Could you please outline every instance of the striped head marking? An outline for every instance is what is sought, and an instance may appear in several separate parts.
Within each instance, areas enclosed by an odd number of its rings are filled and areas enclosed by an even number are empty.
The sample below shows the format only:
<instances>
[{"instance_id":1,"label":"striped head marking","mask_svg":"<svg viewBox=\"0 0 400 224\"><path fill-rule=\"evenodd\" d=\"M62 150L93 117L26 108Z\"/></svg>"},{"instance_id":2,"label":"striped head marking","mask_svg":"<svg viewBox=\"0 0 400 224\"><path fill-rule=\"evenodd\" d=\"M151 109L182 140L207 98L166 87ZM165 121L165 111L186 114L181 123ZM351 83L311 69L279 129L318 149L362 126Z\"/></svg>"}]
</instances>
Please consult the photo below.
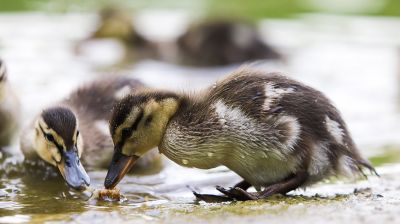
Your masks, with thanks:
<instances>
[{"instance_id":1,"label":"striped head marking","mask_svg":"<svg viewBox=\"0 0 400 224\"><path fill-rule=\"evenodd\" d=\"M161 139L164 130L170 118L175 112L177 110L178 100L177 96L174 93L146 93L131 95L129 95L121 100L114 108L110 122L110 131L112 135L115 146L125 155L135 155L140 156L152 148L158 145Z\"/></svg>"},{"instance_id":2,"label":"striped head marking","mask_svg":"<svg viewBox=\"0 0 400 224\"><path fill-rule=\"evenodd\" d=\"M66 181L71 187L79 189L89 185L90 180L79 159L82 153L83 148L82 138L79 133L77 120L74 114L70 109L62 107L55 107L44 110L41 114L35 125L35 149L40 157L47 162L59 168L60 172Z\"/></svg>"},{"instance_id":3,"label":"striped head marking","mask_svg":"<svg viewBox=\"0 0 400 224\"><path fill-rule=\"evenodd\" d=\"M110 130L113 140L115 146L113 159L109 168L105 183L105 188L113 188L130 168L137 159L151 149L159 145L164 134L167 125L170 119L175 113L179 104L179 98L176 94L167 92L142 92L124 97L114 108L112 114L110 121Z\"/></svg>"}]
</instances>

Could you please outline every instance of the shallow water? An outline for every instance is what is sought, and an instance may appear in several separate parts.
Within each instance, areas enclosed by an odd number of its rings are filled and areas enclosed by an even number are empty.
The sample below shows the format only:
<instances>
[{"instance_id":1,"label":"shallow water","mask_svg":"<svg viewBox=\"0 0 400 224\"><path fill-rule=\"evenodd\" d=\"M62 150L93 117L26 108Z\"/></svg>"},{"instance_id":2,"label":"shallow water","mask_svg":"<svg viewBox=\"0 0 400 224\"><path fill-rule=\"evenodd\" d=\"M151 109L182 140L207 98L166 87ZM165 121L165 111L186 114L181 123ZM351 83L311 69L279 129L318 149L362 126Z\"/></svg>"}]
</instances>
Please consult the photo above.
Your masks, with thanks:
<instances>
[{"instance_id":1,"label":"shallow water","mask_svg":"<svg viewBox=\"0 0 400 224\"><path fill-rule=\"evenodd\" d=\"M296 19L263 21L260 27L266 38L287 56L284 63L268 63L258 62L252 65L266 69L282 71L325 92L335 103L342 112L357 143L365 154L378 166L381 178L371 177L369 181L347 182L332 180L307 189L294 192L291 197L274 197L265 201L205 204L195 202L191 190L217 194L214 185L230 186L239 180L237 176L223 168L206 171L183 168L165 160L165 170L155 175L131 175L126 177L119 186L125 198L120 202L101 202L94 200L87 200L87 196L68 189L53 169L19 164L18 147L11 148L17 155L10 158L3 158L0 171L0 223L48 222L69 222L92 223L109 221L147 223L204 223L239 222L258 223L267 219L269 223L285 222L300 223L337 223L345 220L360 223L377 221L397 224L399 220L400 159L399 154L400 128L398 96L400 59L397 47L400 42L400 20L357 17L337 17L321 15L305 15ZM60 99L77 86L87 81L106 75L128 75L135 77L152 86L178 90L203 88L240 65L217 68L201 69L183 67L152 61L143 61L135 64L119 63L123 56L123 48L113 41L98 41L87 44L77 50L76 44L90 33L95 23L95 16L77 14L55 15L29 14L2 14L0 18L0 53L8 65L11 84L20 96L23 108L23 119L24 126L44 106ZM102 187L106 171L89 171L93 187Z\"/></svg>"}]
</instances>

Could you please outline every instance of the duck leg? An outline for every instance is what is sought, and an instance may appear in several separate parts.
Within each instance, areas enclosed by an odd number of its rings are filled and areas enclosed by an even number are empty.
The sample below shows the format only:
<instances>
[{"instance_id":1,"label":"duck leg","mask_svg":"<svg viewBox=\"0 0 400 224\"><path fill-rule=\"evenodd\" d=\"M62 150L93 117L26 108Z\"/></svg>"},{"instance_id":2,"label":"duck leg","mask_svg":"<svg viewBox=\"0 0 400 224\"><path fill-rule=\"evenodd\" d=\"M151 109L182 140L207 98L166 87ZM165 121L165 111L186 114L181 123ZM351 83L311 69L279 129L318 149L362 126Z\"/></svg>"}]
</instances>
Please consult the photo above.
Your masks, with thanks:
<instances>
[{"instance_id":1,"label":"duck leg","mask_svg":"<svg viewBox=\"0 0 400 224\"><path fill-rule=\"evenodd\" d=\"M238 200L238 198L242 197L241 194L237 194L237 190L233 190L236 188L239 188L243 190L243 191L247 191L248 188L251 187L251 184L244 180L235 185L231 188L227 189L220 186L216 186L216 189L222 193L230 198Z\"/></svg>"},{"instance_id":2,"label":"duck leg","mask_svg":"<svg viewBox=\"0 0 400 224\"><path fill-rule=\"evenodd\" d=\"M297 173L290 176L282 181L273 184L266 187L263 191L254 193L251 193L238 187L231 188L229 191L230 196L234 196L235 199L244 201L245 200L252 200L263 199L275 194L285 194L291 191L296 189L306 182L307 178L308 178L308 174L305 170L301 172Z\"/></svg>"},{"instance_id":3,"label":"duck leg","mask_svg":"<svg viewBox=\"0 0 400 224\"><path fill-rule=\"evenodd\" d=\"M192 192L196 198L196 199L200 201L204 201L208 203L215 203L220 202L233 201L234 199L224 195L220 195L204 194L197 193L196 191L192 191Z\"/></svg>"},{"instance_id":4,"label":"duck leg","mask_svg":"<svg viewBox=\"0 0 400 224\"><path fill-rule=\"evenodd\" d=\"M215 188L225 195L218 195L204 194L200 194L194 191L192 191L198 200L202 200L206 202L215 202L230 201L234 200L238 197L240 197L240 196L230 192L230 190L237 187L238 188L245 190L246 190L252 185L247 182L243 180L237 184L232 188L231 188L228 190L220 186L215 186L217 187Z\"/></svg>"}]
</instances>

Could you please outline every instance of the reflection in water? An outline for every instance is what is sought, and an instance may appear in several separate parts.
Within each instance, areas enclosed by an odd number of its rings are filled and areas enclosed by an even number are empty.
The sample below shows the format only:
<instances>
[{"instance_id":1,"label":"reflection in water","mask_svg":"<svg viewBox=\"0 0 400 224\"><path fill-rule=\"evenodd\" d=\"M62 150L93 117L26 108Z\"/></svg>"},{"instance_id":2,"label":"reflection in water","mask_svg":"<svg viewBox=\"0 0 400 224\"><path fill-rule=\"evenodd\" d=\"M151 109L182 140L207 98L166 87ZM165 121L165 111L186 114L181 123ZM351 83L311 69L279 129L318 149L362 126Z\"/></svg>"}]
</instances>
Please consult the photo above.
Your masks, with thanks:
<instances>
[{"instance_id":1,"label":"reflection in water","mask_svg":"<svg viewBox=\"0 0 400 224\"><path fill-rule=\"evenodd\" d=\"M136 183L130 187L120 202L109 202L99 201L90 198L91 195L86 192L78 192L69 188L56 168L46 164L42 160L36 163L32 162L19 162L14 160L14 158L7 158L2 161L2 166L0 170L0 174L1 178L0 183L0 216L8 216L20 214L31 215L41 214L80 213L92 208L99 208L113 206L122 206L133 205L147 201L158 200L165 200L165 197L152 195L152 191L146 192L141 185L149 187L158 183L162 183L162 177L158 174L142 178L139 176L133 176L127 179ZM89 174L92 178L92 186L102 187L106 171L97 171ZM138 182L134 179L142 180Z\"/></svg>"},{"instance_id":2,"label":"reflection in water","mask_svg":"<svg viewBox=\"0 0 400 224\"><path fill-rule=\"evenodd\" d=\"M64 183L63 178L57 173L58 171L52 167L43 164L21 163L14 166L12 170L6 168L5 170L2 170L1 182L2 190L6 192L1 203L13 202L13 206L8 206L1 211L1 215L22 214L56 214L62 211L68 211L76 212L83 211L85 203L74 193L69 191L68 187ZM18 171L14 170L17 166Z\"/></svg>"}]
</instances>

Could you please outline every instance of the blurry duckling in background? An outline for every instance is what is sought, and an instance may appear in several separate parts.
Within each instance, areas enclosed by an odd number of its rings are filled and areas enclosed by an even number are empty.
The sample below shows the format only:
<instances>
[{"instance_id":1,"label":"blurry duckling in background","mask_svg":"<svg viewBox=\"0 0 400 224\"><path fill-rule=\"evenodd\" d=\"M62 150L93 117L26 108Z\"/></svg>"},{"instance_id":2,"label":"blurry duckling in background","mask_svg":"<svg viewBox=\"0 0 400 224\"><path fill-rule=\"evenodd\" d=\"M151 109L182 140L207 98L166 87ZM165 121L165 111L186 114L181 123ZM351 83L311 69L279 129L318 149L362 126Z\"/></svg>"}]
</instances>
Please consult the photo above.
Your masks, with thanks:
<instances>
[{"instance_id":1,"label":"blurry duckling in background","mask_svg":"<svg viewBox=\"0 0 400 224\"><path fill-rule=\"evenodd\" d=\"M278 60L282 58L280 54L270 46L262 40L261 36L257 29L253 24L239 21L229 20L212 20L193 23L183 34L173 41L158 42L149 40L136 31L132 22L132 17L127 13L122 10L114 8L105 8L100 13L100 20L98 28L88 39L107 38L114 38L121 41L126 46L127 56L136 59L151 59L163 61L171 63L193 66L221 66L257 60Z\"/></svg>"},{"instance_id":2,"label":"blurry duckling in background","mask_svg":"<svg viewBox=\"0 0 400 224\"><path fill-rule=\"evenodd\" d=\"M147 151L157 146L162 154L182 166L209 169L223 165L235 172L245 180L229 189L217 187L228 199L245 200L262 199L274 194L285 194L300 187L304 187L334 175L347 175L354 176L363 175L363 168L376 172L368 161L361 156L339 112L322 93L308 86L277 73L269 73L248 69L241 69L197 95L181 94L156 90L134 93L123 98L114 108L110 122L110 130L114 143L115 149L113 158L105 180L105 188L114 188L137 159L145 155ZM252 185L258 192L246 192ZM195 193L200 198L208 198L203 195Z\"/></svg>"},{"instance_id":3,"label":"blurry duckling in background","mask_svg":"<svg viewBox=\"0 0 400 224\"><path fill-rule=\"evenodd\" d=\"M280 54L270 46L263 41L255 26L249 23L224 20L213 20L192 25L177 41L179 60L184 64L199 66L217 66L226 65L264 59L276 60L281 58Z\"/></svg>"},{"instance_id":4,"label":"blurry duckling in background","mask_svg":"<svg viewBox=\"0 0 400 224\"><path fill-rule=\"evenodd\" d=\"M125 56L135 59L153 58L157 57L157 48L156 44L148 40L135 30L132 20L132 16L127 12L121 9L114 7L106 7L100 11L99 15L100 19L98 25L96 29L87 40L107 38L113 38L118 40L125 46L127 55Z\"/></svg>"},{"instance_id":5,"label":"blurry duckling in background","mask_svg":"<svg viewBox=\"0 0 400 224\"><path fill-rule=\"evenodd\" d=\"M20 105L19 101L17 97L13 91L8 81L7 76L7 71L5 63L0 59L0 149L7 146L10 146L18 130L20 117ZM0 151L1 156L1 150Z\"/></svg>"},{"instance_id":6,"label":"blurry duckling in background","mask_svg":"<svg viewBox=\"0 0 400 224\"><path fill-rule=\"evenodd\" d=\"M88 85L82 87L71 93L69 97L57 104L43 110L33 121L31 125L24 130L21 136L21 148L27 161L43 160L52 165L57 167L65 180L70 187L77 189L82 189L90 184L90 180L84 168L107 168L113 153L113 146L111 137L108 130L108 121L110 117L112 108L119 98L131 91L135 91L143 87L143 84L136 80L125 78L116 78L96 81ZM160 165L160 158L158 153L155 151L138 163L137 169L153 169L155 165Z\"/></svg>"}]
</instances>

